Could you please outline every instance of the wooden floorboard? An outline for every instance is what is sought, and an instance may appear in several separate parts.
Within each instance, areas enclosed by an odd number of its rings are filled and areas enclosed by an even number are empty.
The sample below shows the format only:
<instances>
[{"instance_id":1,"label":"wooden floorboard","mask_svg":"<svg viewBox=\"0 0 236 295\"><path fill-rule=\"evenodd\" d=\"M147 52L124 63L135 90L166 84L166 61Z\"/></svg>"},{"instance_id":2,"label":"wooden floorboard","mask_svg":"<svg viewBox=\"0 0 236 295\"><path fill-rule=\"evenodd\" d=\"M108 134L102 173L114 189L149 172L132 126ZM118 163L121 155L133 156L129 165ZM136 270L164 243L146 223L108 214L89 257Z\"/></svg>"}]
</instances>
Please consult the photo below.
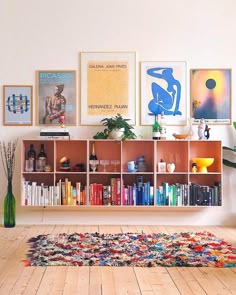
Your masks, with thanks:
<instances>
[{"instance_id":1,"label":"wooden floorboard","mask_svg":"<svg viewBox=\"0 0 236 295\"><path fill-rule=\"evenodd\" d=\"M64 225L33 225L17 226L11 229L0 227L0 295L48 295L120 295L131 294L135 295L180 294L186 295L195 294L223 295L236 294L236 268L212 268L202 267L198 268L194 267L174 267L168 268L162 267L150 268L128 267L78 267L66 266L44 267L26 267L24 261L29 248L28 239L41 234L71 233L78 232L125 233L129 232L144 233L164 232L168 233L192 231L208 231L220 238L224 238L228 242L236 247L236 227L200 226L175 226L119 225Z\"/></svg>"}]
</instances>

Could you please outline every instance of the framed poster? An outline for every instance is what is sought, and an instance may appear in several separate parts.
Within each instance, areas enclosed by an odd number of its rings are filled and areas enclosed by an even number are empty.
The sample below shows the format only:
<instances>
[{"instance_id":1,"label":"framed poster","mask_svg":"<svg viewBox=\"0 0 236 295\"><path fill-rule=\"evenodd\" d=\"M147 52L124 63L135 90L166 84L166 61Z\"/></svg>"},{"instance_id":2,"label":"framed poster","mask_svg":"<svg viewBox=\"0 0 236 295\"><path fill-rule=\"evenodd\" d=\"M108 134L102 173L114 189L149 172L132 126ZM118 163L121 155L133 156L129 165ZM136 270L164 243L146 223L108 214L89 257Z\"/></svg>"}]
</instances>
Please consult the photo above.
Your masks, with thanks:
<instances>
[{"instance_id":1,"label":"framed poster","mask_svg":"<svg viewBox=\"0 0 236 295\"><path fill-rule=\"evenodd\" d=\"M187 117L186 96L186 62L167 62L151 61L149 62L141 62L141 125L152 125L154 122L154 116L162 113L163 111L166 118L167 125L185 125Z\"/></svg>"},{"instance_id":2,"label":"framed poster","mask_svg":"<svg viewBox=\"0 0 236 295\"><path fill-rule=\"evenodd\" d=\"M8 126L31 126L32 124L33 105L32 96L32 85L3 85L3 100L4 98L3 107L3 125Z\"/></svg>"},{"instance_id":3,"label":"framed poster","mask_svg":"<svg viewBox=\"0 0 236 295\"><path fill-rule=\"evenodd\" d=\"M112 117L119 113L124 118L130 119L130 124L132 125L136 124L136 107L135 103L136 97L136 52L81 52L81 70L80 74L81 78L81 88L80 109L81 115L80 119L81 125L101 125L101 120L107 117Z\"/></svg>"},{"instance_id":4,"label":"framed poster","mask_svg":"<svg viewBox=\"0 0 236 295\"><path fill-rule=\"evenodd\" d=\"M190 101L191 99L190 108L190 112L196 123L200 121L203 117L208 124L231 124L231 69L190 69Z\"/></svg>"},{"instance_id":5,"label":"framed poster","mask_svg":"<svg viewBox=\"0 0 236 295\"><path fill-rule=\"evenodd\" d=\"M46 71L36 71L37 89L37 125L60 125L60 122L62 115L65 125L76 125L76 111L77 107L76 102L76 71Z\"/></svg>"}]
</instances>

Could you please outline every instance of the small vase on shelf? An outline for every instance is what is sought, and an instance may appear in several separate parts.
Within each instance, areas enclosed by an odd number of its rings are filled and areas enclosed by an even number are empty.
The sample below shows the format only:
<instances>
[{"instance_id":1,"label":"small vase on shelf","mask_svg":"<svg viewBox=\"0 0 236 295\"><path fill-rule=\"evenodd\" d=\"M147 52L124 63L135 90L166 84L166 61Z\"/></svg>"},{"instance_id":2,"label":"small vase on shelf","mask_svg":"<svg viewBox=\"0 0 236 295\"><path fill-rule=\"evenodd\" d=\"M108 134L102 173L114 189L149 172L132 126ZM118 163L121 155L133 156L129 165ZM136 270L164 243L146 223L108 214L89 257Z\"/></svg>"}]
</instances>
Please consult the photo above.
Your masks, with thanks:
<instances>
[{"instance_id":1,"label":"small vase on shelf","mask_svg":"<svg viewBox=\"0 0 236 295\"><path fill-rule=\"evenodd\" d=\"M7 193L4 199L4 225L6 228L10 228L15 226L15 222L16 210L15 198L12 192L12 183L10 180L8 183Z\"/></svg>"},{"instance_id":2,"label":"small vase on shelf","mask_svg":"<svg viewBox=\"0 0 236 295\"><path fill-rule=\"evenodd\" d=\"M194 118L190 117L189 119L188 117L188 138L191 139L193 138L194 133L193 126Z\"/></svg>"}]
</instances>

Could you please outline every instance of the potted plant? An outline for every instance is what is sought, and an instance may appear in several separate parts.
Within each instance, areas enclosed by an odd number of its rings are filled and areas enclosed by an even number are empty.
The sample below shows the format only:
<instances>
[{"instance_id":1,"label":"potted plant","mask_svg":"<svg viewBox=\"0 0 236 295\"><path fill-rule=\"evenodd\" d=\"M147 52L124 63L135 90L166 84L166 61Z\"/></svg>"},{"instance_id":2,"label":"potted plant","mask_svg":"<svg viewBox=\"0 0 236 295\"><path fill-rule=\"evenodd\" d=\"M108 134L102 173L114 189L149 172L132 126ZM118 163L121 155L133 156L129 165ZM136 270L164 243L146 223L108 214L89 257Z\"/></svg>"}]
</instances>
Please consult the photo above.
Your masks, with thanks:
<instances>
[{"instance_id":1,"label":"potted plant","mask_svg":"<svg viewBox=\"0 0 236 295\"><path fill-rule=\"evenodd\" d=\"M106 138L123 140L130 139L135 139L136 137L135 133L132 131L133 127L127 122L131 119L127 119L123 118L120 114L118 114L113 117L109 118L105 118L101 120L102 124L105 128L103 132L99 132L92 138L97 139L108 139Z\"/></svg>"},{"instance_id":2,"label":"potted plant","mask_svg":"<svg viewBox=\"0 0 236 295\"><path fill-rule=\"evenodd\" d=\"M236 162L231 161L226 159L223 159L223 164L229 167L236 168ZM223 149L226 150L231 151L235 153L236 153L236 150L234 146L234 148L226 147L228 146L223 146ZM236 122L233 122L233 125L236 130Z\"/></svg>"}]
</instances>

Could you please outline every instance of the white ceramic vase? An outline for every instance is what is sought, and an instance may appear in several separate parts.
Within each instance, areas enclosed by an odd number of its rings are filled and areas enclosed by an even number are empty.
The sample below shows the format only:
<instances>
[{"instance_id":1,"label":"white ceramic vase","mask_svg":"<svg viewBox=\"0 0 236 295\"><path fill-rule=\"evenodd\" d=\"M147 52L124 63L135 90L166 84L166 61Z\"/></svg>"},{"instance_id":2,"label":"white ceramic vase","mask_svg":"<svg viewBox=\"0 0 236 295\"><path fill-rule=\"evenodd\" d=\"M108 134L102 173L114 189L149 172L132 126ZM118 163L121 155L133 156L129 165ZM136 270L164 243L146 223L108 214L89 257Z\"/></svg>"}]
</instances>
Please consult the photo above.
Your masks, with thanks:
<instances>
[{"instance_id":1,"label":"white ceramic vase","mask_svg":"<svg viewBox=\"0 0 236 295\"><path fill-rule=\"evenodd\" d=\"M110 138L108 139L112 139L121 140L123 136L124 132L124 128L120 128L122 129L114 129L110 132L108 137Z\"/></svg>"},{"instance_id":2,"label":"white ceramic vase","mask_svg":"<svg viewBox=\"0 0 236 295\"><path fill-rule=\"evenodd\" d=\"M175 169L175 164L173 163L168 163L167 166L167 170L169 173L173 173Z\"/></svg>"}]
</instances>

